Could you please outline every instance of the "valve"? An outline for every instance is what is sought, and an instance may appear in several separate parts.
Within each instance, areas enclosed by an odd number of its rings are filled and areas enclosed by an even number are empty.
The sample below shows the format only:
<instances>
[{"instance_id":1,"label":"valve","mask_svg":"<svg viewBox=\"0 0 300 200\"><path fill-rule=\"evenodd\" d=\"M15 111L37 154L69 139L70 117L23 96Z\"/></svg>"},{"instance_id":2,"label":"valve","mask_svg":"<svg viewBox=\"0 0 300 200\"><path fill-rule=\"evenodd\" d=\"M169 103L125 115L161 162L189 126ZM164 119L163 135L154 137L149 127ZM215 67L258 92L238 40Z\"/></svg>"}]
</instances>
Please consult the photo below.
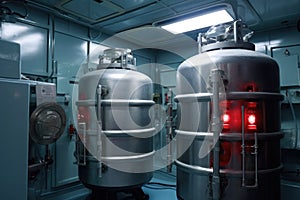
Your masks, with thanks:
<instances>
[{"instance_id":1,"label":"valve","mask_svg":"<svg viewBox=\"0 0 300 200\"><path fill-rule=\"evenodd\" d=\"M70 141L72 139L73 135L76 135L77 133L77 131L73 124L70 124L68 130L68 134L70 138Z\"/></svg>"}]
</instances>

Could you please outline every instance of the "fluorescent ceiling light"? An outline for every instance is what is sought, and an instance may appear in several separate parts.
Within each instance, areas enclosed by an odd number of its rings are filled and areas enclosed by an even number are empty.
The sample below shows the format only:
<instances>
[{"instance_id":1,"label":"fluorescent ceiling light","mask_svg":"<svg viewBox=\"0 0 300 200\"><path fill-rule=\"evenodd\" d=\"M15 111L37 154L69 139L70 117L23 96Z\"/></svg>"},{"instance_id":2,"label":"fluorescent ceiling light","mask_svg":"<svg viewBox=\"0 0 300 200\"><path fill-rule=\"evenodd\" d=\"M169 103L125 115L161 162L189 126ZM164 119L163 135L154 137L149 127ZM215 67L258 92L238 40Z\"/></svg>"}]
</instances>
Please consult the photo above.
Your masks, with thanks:
<instances>
[{"instance_id":1,"label":"fluorescent ceiling light","mask_svg":"<svg viewBox=\"0 0 300 200\"><path fill-rule=\"evenodd\" d=\"M233 19L226 10L221 10L217 11L202 15L183 20L168 24L160 27L164 29L175 34L183 33L186 32L211 26L228 22L233 21Z\"/></svg>"}]
</instances>

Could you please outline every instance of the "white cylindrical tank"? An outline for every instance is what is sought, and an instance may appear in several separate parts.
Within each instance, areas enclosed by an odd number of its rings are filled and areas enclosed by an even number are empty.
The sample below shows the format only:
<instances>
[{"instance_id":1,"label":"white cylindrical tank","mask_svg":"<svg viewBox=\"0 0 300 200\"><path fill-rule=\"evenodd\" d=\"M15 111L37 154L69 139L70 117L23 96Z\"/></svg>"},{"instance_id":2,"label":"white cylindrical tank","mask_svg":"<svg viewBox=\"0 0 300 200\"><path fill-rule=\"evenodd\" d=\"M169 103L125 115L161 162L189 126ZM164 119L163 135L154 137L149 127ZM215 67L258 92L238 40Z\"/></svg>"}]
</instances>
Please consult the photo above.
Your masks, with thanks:
<instances>
[{"instance_id":1,"label":"white cylindrical tank","mask_svg":"<svg viewBox=\"0 0 300 200\"><path fill-rule=\"evenodd\" d=\"M87 73L80 78L79 83L79 95L77 104L78 112L78 139L76 152L79 169L79 177L83 184L92 189L108 189L119 190L140 187L152 178L153 156L153 139L152 135L155 129L151 117L151 108L154 103L152 100L152 82L150 78L143 74L135 70L135 61L129 49L106 49L100 59L98 69Z\"/></svg>"},{"instance_id":2,"label":"white cylindrical tank","mask_svg":"<svg viewBox=\"0 0 300 200\"><path fill-rule=\"evenodd\" d=\"M176 98L178 102L179 118L177 130L177 152L179 157L176 161L177 169L177 195L179 199L190 200L202 199L247 200L280 199L280 171L282 167L280 152L280 140L283 135L280 130L280 101L284 98L280 93L279 69L278 64L269 56L254 51L254 45L243 41L239 34L242 25L239 21L234 23L234 29L228 29L234 31L234 39L227 41L222 40L224 35L218 36L221 41L205 38L209 41L219 41L201 47L201 53L190 58L180 65L178 69L177 83L178 91ZM220 101L215 103L217 108L213 108L213 85L216 72L220 72L219 89L218 93ZM219 129L218 144L215 140L215 132ZM218 109L220 114L213 117L214 109ZM215 123L219 120L219 124Z\"/></svg>"}]
</instances>

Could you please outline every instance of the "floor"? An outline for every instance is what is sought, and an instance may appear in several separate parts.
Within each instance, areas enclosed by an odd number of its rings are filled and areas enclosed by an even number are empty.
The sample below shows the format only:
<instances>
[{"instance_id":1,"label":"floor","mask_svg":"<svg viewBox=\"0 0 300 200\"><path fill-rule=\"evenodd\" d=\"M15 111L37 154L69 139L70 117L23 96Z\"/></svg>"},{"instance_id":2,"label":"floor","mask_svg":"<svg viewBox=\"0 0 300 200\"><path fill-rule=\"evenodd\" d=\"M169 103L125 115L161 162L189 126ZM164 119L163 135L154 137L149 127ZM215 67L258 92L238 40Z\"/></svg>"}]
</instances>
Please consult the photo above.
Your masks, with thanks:
<instances>
[{"instance_id":1,"label":"floor","mask_svg":"<svg viewBox=\"0 0 300 200\"><path fill-rule=\"evenodd\" d=\"M150 182L142 187L145 194L149 195L149 200L177 200L176 193L176 188L175 186L176 182L176 178L174 173L170 174L163 171L156 171L154 175ZM88 200L91 192L86 188L81 186L79 187L75 187L66 193L62 191L62 194L51 195L47 195L37 199L29 199L32 200ZM284 200L286 199L291 200L299 200L300 188L300 183L292 181L282 180L281 183L281 199ZM132 195L123 194L118 195L118 200L133 200ZM98 199L103 199L102 197Z\"/></svg>"},{"instance_id":2,"label":"floor","mask_svg":"<svg viewBox=\"0 0 300 200\"><path fill-rule=\"evenodd\" d=\"M150 182L142 187L142 191L143 190L145 194L149 195L149 200L177 200L176 193L176 178L174 174L170 174L163 171L158 171L154 173L153 177ZM86 188L82 188L82 189L75 191L74 190L74 195L70 194L71 193L58 196L56 196L52 198L45 198L48 200L89 200L90 195L90 191ZM120 200L133 200L132 195L124 194L123 195L122 193L117 195L117 199Z\"/></svg>"},{"instance_id":3,"label":"floor","mask_svg":"<svg viewBox=\"0 0 300 200\"><path fill-rule=\"evenodd\" d=\"M156 172L153 177L149 184L145 185L143 188L144 192L150 196L149 200L163 200L161 199L168 200L175 200L177 199L176 194L176 186L175 188L176 181L176 177L172 175L169 175L163 172Z\"/></svg>"}]
</instances>

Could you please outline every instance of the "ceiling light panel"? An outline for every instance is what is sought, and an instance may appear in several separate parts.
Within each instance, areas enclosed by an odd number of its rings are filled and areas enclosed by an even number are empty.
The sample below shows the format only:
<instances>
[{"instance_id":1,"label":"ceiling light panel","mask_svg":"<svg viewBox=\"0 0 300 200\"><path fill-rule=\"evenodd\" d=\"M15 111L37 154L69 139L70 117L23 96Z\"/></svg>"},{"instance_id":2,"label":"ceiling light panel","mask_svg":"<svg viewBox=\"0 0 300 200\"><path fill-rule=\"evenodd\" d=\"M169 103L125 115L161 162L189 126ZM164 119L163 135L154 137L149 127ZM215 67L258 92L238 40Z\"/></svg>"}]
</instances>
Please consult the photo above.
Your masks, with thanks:
<instances>
[{"instance_id":1,"label":"ceiling light panel","mask_svg":"<svg viewBox=\"0 0 300 200\"><path fill-rule=\"evenodd\" d=\"M190 17L192 18L185 19L161 26L161 28L162 28L175 34L187 32L203 28L209 27L215 25L233 21L233 19L230 15L226 10L220 10L209 13L207 13L196 16Z\"/></svg>"}]
</instances>

